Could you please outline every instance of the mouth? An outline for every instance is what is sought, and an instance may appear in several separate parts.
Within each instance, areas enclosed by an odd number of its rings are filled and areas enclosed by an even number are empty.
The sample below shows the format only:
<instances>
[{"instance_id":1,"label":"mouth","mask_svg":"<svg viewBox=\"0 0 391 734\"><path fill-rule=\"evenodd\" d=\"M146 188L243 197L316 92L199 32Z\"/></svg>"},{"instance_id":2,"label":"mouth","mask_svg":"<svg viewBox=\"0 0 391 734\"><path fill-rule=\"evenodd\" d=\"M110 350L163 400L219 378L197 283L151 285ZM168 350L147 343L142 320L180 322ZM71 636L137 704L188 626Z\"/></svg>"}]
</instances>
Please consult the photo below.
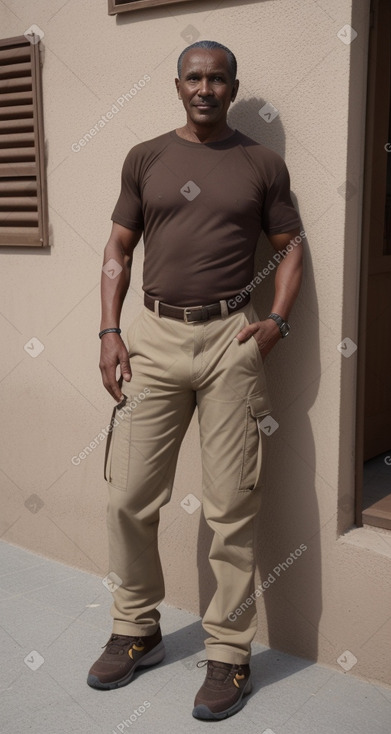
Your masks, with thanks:
<instances>
[{"instance_id":1,"label":"mouth","mask_svg":"<svg viewBox=\"0 0 391 734\"><path fill-rule=\"evenodd\" d=\"M194 105L197 109L201 109L202 110L207 109L211 109L216 108L216 105L209 104L205 103L206 104L200 104Z\"/></svg>"}]
</instances>

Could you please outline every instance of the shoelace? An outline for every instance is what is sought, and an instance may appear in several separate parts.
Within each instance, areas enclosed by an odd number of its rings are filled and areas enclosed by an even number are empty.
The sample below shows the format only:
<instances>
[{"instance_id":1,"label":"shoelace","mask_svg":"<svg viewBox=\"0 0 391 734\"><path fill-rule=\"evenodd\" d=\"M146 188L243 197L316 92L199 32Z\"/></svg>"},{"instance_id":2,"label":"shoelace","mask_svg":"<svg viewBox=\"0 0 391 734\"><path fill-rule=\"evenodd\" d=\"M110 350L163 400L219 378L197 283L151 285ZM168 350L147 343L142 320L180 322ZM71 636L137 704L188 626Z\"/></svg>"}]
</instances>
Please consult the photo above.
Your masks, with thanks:
<instances>
[{"instance_id":1,"label":"shoelace","mask_svg":"<svg viewBox=\"0 0 391 734\"><path fill-rule=\"evenodd\" d=\"M222 681L226 681L230 677L241 671L241 665L233 664L229 669L225 666L230 664L219 663L215 661L202 660L197 663L197 667L203 667L208 664L207 678Z\"/></svg>"},{"instance_id":2,"label":"shoelace","mask_svg":"<svg viewBox=\"0 0 391 734\"><path fill-rule=\"evenodd\" d=\"M117 654L122 651L125 646L129 646L129 644L137 643L142 645L142 641L141 638L119 635L112 635L106 644L101 647L106 648L106 652L110 654Z\"/></svg>"}]
</instances>

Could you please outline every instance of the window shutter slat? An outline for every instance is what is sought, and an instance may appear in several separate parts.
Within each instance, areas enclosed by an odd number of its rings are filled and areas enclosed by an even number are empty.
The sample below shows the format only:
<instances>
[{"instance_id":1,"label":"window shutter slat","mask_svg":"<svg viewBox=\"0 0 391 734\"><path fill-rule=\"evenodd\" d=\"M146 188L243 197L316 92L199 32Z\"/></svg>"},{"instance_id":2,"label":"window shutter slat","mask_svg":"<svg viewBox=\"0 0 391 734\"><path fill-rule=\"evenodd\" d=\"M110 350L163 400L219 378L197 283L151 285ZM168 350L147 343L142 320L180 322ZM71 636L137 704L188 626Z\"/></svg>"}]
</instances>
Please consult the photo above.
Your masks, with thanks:
<instances>
[{"instance_id":1,"label":"window shutter slat","mask_svg":"<svg viewBox=\"0 0 391 734\"><path fill-rule=\"evenodd\" d=\"M23 37L0 41L0 245L17 245L40 246L47 245L47 213L46 190L44 170L44 144L42 118L42 98L39 47L39 42L33 44Z\"/></svg>"},{"instance_id":2,"label":"window shutter slat","mask_svg":"<svg viewBox=\"0 0 391 734\"><path fill-rule=\"evenodd\" d=\"M0 163L8 162L12 164L15 162L35 162L35 150L34 146L30 147L26 147L4 148L0 147Z\"/></svg>"},{"instance_id":3,"label":"window shutter slat","mask_svg":"<svg viewBox=\"0 0 391 734\"><path fill-rule=\"evenodd\" d=\"M9 64L2 66L0 61L0 80L21 77L28 77L31 81L31 65L29 62L27 63Z\"/></svg>"},{"instance_id":4,"label":"window shutter slat","mask_svg":"<svg viewBox=\"0 0 391 734\"><path fill-rule=\"evenodd\" d=\"M38 223L38 213L33 211L14 211L12 210L8 211L0 209L0 223L6 223L12 226L19 226L23 224L23 222L27 222L28 224L33 226Z\"/></svg>"},{"instance_id":5,"label":"window shutter slat","mask_svg":"<svg viewBox=\"0 0 391 734\"><path fill-rule=\"evenodd\" d=\"M30 146L34 144L34 136L33 132L18 132L6 134L2 134L1 128L0 130L0 148L7 147L12 147L13 145L22 146Z\"/></svg>"},{"instance_id":6,"label":"window shutter slat","mask_svg":"<svg viewBox=\"0 0 391 734\"><path fill-rule=\"evenodd\" d=\"M0 225L0 245L19 245L21 244L29 246L35 246L40 244L37 238L37 227L9 227L5 228Z\"/></svg>"},{"instance_id":7,"label":"window shutter slat","mask_svg":"<svg viewBox=\"0 0 391 734\"><path fill-rule=\"evenodd\" d=\"M33 118L17 118L19 119L0 120L0 135L10 133L34 131L34 123Z\"/></svg>"},{"instance_id":8,"label":"window shutter slat","mask_svg":"<svg viewBox=\"0 0 391 734\"><path fill-rule=\"evenodd\" d=\"M34 108L32 104L28 105L8 106L0 108L0 120L9 119L33 118L34 112Z\"/></svg>"},{"instance_id":9,"label":"window shutter slat","mask_svg":"<svg viewBox=\"0 0 391 734\"><path fill-rule=\"evenodd\" d=\"M23 76L19 77L14 77L0 78L0 95L4 93L9 92L14 92L26 90L31 90L31 76ZM0 105L3 98L0 96Z\"/></svg>"},{"instance_id":10,"label":"window shutter slat","mask_svg":"<svg viewBox=\"0 0 391 734\"><path fill-rule=\"evenodd\" d=\"M23 62L31 63L31 47L30 43L26 40L20 47L14 46L16 47L9 46L3 49L0 48L0 65L4 67L8 65L13 64L18 61Z\"/></svg>"},{"instance_id":11,"label":"window shutter slat","mask_svg":"<svg viewBox=\"0 0 391 734\"><path fill-rule=\"evenodd\" d=\"M0 196L5 197L9 195L16 195L18 196L26 194L32 194L37 193L37 185L35 179L25 179L21 177L20 178L11 180L3 179L0 178Z\"/></svg>"},{"instance_id":12,"label":"window shutter slat","mask_svg":"<svg viewBox=\"0 0 391 734\"><path fill-rule=\"evenodd\" d=\"M25 90L27 91L18 92L4 93L0 94L0 104L2 108L6 108L6 106L11 105L32 105L32 90Z\"/></svg>"},{"instance_id":13,"label":"window shutter slat","mask_svg":"<svg viewBox=\"0 0 391 734\"><path fill-rule=\"evenodd\" d=\"M158 6L158 7L168 5L179 2L188 2L191 0L108 0L108 12L110 16L118 13L141 10L142 9Z\"/></svg>"},{"instance_id":14,"label":"window shutter slat","mask_svg":"<svg viewBox=\"0 0 391 734\"><path fill-rule=\"evenodd\" d=\"M0 199L0 211L3 210L11 211L16 210L24 210L37 209L37 197L33 196L29 197L25 196L21 196L15 197L8 196Z\"/></svg>"},{"instance_id":15,"label":"window shutter slat","mask_svg":"<svg viewBox=\"0 0 391 734\"><path fill-rule=\"evenodd\" d=\"M5 177L9 178L17 176L37 176L36 166L34 162L26 162L16 161L11 163L0 163L0 177Z\"/></svg>"}]
</instances>

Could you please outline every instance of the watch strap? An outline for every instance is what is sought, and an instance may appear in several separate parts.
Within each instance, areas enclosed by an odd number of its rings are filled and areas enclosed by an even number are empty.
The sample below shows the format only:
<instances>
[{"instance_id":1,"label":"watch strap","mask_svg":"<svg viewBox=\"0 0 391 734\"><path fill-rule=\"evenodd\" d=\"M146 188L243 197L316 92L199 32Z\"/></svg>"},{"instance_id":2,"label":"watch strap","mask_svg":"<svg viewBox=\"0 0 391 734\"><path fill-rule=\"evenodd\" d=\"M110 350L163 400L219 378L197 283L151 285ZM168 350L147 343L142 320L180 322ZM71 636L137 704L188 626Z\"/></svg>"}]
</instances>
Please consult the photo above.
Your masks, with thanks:
<instances>
[{"instance_id":1,"label":"watch strap","mask_svg":"<svg viewBox=\"0 0 391 734\"><path fill-rule=\"evenodd\" d=\"M284 321L280 315L272 312L267 318L270 319L274 320L277 325L278 325L282 338L288 336L290 329L288 322Z\"/></svg>"}]
</instances>

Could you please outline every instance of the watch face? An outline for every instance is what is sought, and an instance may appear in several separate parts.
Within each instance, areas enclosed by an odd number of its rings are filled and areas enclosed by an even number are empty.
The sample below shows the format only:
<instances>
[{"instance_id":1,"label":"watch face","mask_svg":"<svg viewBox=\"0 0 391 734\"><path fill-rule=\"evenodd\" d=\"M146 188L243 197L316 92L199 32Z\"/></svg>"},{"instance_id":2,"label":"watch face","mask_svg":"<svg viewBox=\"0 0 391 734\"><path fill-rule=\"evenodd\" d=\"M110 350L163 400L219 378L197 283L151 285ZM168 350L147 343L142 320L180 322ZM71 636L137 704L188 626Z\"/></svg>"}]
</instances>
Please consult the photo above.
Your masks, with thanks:
<instances>
[{"instance_id":1,"label":"watch face","mask_svg":"<svg viewBox=\"0 0 391 734\"><path fill-rule=\"evenodd\" d=\"M290 328L288 324L285 322L283 322L280 327L280 332L281 330L282 337L286 337L289 333Z\"/></svg>"}]
</instances>

